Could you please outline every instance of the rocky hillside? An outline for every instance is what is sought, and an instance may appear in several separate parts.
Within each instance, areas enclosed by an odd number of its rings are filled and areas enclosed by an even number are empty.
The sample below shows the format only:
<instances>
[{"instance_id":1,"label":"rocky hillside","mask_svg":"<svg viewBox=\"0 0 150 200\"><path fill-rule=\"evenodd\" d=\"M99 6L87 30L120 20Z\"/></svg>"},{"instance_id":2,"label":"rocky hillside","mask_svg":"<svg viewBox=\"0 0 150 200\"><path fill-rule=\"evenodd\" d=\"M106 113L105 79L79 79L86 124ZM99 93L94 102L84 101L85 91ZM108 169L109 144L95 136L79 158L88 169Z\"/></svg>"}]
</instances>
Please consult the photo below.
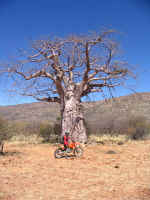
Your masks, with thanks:
<instances>
[{"instance_id":1,"label":"rocky hillside","mask_svg":"<svg viewBox=\"0 0 150 200\"><path fill-rule=\"evenodd\" d=\"M127 121L133 118L135 118L139 117L144 118L149 122L150 122L150 93L136 93L138 94L134 94L127 96L123 96L112 100L106 101L101 101L93 103L86 103L91 106L85 106L85 117L90 127L105 128L110 128L126 126Z\"/></svg>"},{"instance_id":2,"label":"rocky hillside","mask_svg":"<svg viewBox=\"0 0 150 200\"><path fill-rule=\"evenodd\" d=\"M127 96L120 97L112 100L92 102L89 102L83 103L84 112L86 121L92 126L103 126L105 127L108 122L108 121L114 124L119 124L121 120L122 121L130 116L142 116L146 117L146 119L150 121L150 93L137 93L139 94L134 94ZM54 103L46 103L40 102L38 103L24 104L12 106L0 106L0 115L7 120L12 121L23 121L27 122L42 121L48 121L52 123L54 123L59 116L60 116L59 109L59 105Z\"/></svg>"}]
</instances>

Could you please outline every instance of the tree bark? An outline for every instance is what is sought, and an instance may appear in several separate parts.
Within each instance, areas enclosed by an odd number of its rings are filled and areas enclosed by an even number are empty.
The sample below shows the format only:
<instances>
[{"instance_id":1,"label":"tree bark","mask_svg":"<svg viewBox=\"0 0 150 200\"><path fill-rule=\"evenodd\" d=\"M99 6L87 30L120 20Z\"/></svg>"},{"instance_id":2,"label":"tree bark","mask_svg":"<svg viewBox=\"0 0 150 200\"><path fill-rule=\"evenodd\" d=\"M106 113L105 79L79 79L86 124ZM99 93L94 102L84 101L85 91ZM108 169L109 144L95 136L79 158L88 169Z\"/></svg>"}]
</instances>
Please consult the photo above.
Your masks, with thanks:
<instances>
[{"instance_id":1,"label":"tree bark","mask_svg":"<svg viewBox=\"0 0 150 200\"><path fill-rule=\"evenodd\" d=\"M4 142L0 142L0 153L3 154L4 152Z\"/></svg>"},{"instance_id":2,"label":"tree bark","mask_svg":"<svg viewBox=\"0 0 150 200\"><path fill-rule=\"evenodd\" d=\"M80 143L85 143L87 142L87 138L85 125L83 115L82 106L81 108L81 103L78 99L73 93L73 91L69 91L69 92L65 94L65 99L64 97L63 105L61 105L63 109L61 111L61 117L62 121L61 125L62 127L62 131L61 136L63 137L65 133L65 132L69 132L72 140L75 141L82 142Z\"/></svg>"}]
</instances>

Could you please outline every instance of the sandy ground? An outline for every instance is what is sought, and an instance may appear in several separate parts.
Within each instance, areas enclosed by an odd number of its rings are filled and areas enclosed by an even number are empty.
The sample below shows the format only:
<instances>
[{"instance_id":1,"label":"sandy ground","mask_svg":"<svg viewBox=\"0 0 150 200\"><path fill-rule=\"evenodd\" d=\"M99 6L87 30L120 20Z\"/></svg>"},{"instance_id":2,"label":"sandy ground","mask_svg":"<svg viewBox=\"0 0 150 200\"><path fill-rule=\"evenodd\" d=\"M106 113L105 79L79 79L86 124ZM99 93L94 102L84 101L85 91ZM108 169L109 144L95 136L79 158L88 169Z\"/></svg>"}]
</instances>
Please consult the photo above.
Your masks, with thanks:
<instances>
[{"instance_id":1,"label":"sandy ground","mask_svg":"<svg viewBox=\"0 0 150 200\"><path fill-rule=\"evenodd\" d=\"M146 141L144 142L139 142L130 144L118 145L95 145L84 147L84 154L82 158L74 159L55 159L53 155L56 146L44 145L26 145L6 144L6 156L0 156L0 200L150 200L150 141ZM116 154L108 154L107 152L112 150L116 152Z\"/></svg>"}]
</instances>

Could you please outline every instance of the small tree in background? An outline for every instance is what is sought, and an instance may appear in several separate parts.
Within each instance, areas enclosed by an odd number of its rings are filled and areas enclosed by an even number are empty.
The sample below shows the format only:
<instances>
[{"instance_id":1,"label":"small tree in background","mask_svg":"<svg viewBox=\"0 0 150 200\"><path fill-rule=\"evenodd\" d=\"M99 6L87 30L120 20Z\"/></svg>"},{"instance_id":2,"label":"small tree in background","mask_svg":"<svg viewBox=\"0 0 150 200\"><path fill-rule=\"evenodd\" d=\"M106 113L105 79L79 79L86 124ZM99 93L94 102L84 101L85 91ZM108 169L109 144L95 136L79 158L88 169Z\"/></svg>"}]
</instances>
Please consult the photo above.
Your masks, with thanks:
<instances>
[{"instance_id":1,"label":"small tree in background","mask_svg":"<svg viewBox=\"0 0 150 200\"><path fill-rule=\"evenodd\" d=\"M6 140L10 139L11 135L11 133L9 131L7 120L6 122L1 116L0 118L0 153L3 154L4 152L4 144Z\"/></svg>"},{"instance_id":2,"label":"small tree in background","mask_svg":"<svg viewBox=\"0 0 150 200\"><path fill-rule=\"evenodd\" d=\"M63 136L66 131L71 133L74 140L82 142L87 142L87 136L81 104L81 99L89 94L104 95L107 89L111 93L111 89L112 89L125 83L124 82L131 75L128 63L118 59L118 44L111 38L115 32L110 30L98 34L91 34L84 36L72 36L64 39L60 38L41 40L33 41L30 51L23 51L23 53L15 63L8 64L4 70L9 74L9 78L12 77L12 81L14 82L17 89L14 91L18 91L22 95L31 96L37 100L49 102L56 102L60 104L61 118L61 136Z\"/></svg>"}]
</instances>

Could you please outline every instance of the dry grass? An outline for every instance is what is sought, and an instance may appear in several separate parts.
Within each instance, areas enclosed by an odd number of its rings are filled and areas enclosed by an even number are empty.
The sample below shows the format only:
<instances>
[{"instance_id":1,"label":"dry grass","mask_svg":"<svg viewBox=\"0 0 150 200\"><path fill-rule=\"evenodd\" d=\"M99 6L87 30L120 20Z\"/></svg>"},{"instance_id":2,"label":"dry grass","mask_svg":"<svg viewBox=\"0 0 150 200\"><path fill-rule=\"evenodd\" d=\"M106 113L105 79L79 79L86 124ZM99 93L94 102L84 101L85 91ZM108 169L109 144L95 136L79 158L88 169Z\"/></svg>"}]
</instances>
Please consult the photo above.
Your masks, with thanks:
<instances>
[{"instance_id":1,"label":"dry grass","mask_svg":"<svg viewBox=\"0 0 150 200\"><path fill-rule=\"evenodd\" d=\"M21 144L19 143L26 144L38 144L42 143L43 139L43 138L37 135L38 134L28 135L29 136L21 135L22 134L14 136L8 141L11 143L19 144L17 143Z\"/></svg>"},{"instance_id":2,"label":"dry grass","mask_svg":"<svg viewBox=\"0 0 150 200\"><path fill-rule=\"evenodd\" d=\"M117 200L150 200L150 154L150 141L141 141L143 142L127 143L121 146L113 144L88 146L84 150L84 156L80 159L54 159L53 153L56 148L55 146L51 146L47 144L43 145L24 145L8 144L6 156L0 156L0 178L1 182L0 191L0 199L7 200L78 200L110 200L108 199ZM108 154L106 153L111 150L116 151L116 154Z\"/></svg>"},{"instance_id":3,"label":"dry grass","mask_svg":"<svg viewBox=\"0 0 150 200\"><path fill-rule=\"evenodd\" d=\"M97 143L103 143L101 144L110 143L115 143L113 144L123 143L127 142L128 139L126 135L114 135L105 134L101 135L97 136L99 135L90 135L89 137L89 141Z\"/></svg>"}]
</instances>

